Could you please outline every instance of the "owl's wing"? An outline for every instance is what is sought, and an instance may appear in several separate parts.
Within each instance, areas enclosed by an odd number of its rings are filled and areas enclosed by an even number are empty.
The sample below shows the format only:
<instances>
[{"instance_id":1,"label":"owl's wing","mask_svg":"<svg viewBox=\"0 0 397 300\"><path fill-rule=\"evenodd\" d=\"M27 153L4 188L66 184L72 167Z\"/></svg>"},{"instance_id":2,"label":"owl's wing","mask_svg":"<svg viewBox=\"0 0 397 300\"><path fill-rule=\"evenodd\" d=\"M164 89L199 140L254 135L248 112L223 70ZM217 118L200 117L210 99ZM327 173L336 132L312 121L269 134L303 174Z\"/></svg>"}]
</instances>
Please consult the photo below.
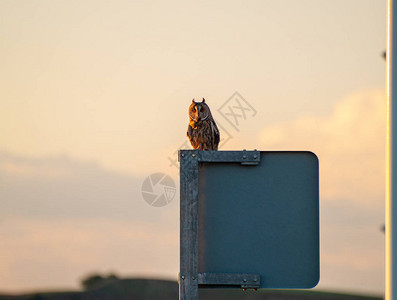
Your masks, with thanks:
<instances>
[{"instance_id":1,"label":"owl's wing","mask_svg":"<svg viewBox=\"0 0 397 300\"><path fill-rule=\"evenodd\" d=\"M194 138L193 129L191 125L189 123L187 131L187 135L191 144L194 150L195 149L196 149L198 145L197 144L197 140L198 139Z\"/></svg>"},{"instance_id":2,"label":"owl's wing","mask_svg":"<svg viewBox=\"0 0 397 300\"><path fill-rule=\"evenodd\" d=\"M214 139L214 144L217 150L218 146L218 145L220 141L220 133L218 128L215 122L211 122L214 124L212 124L212 128Z\"/></svg>"},{"instance_id":3,"label":"owl's wing","mask_svg":"<svg viewBox=\"0 0 397 300\"><path fill-rule=\"evenodd\" d=\"M188 125L187 134L188 138L191 140L193 136L193 128L189 125L191 124Z\"/></svg>"}]
</instances>

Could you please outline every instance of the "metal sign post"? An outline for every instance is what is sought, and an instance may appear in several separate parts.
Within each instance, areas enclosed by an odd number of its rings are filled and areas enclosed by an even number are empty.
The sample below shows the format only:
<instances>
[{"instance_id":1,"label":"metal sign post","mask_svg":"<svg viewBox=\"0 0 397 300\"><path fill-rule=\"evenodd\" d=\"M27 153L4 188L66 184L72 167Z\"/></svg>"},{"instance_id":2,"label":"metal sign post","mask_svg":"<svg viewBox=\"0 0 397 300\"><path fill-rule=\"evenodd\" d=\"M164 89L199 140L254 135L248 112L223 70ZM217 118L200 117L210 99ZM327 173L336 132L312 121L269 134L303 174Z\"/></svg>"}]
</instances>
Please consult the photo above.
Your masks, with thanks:
<instances>
[{"instance_id":1,"label":"metal sign post","mask_svg":"<svg viewBox=\"0 0 397 300\"><path fill-rule=\"evenodd\" d=\"M388 24L387 45L387 112L387 131L386 164L386 210L385 217L386 221L385 228L386 245L385 246L386 253L385 260L386 271L385 282L385 300L397 300L397 262L396 258L397 252L397 164L397 147L395 144L397 140L397 60L394 58L397 57L397 7L396 2L392 0L388 0L388 5L387 12L388 16L387 20Z\"/></svg>"},{"instance_id":2,"label":"metal sign post","mask_svg":"<svg viewBox=\"0 0 397 300\"><path fill-rule=\"evenodd\" d=\"M215 151L181 150L179 154L180 166L180 253L179 300L198 300L198 288L213 287L235 287L245 289L270 288L310 288L317 284L319 276L319 250L318 159L313 153L308 152L266 151Z\"/></svg>"},{"instance_id":3,"label":"metal sign post","mask_svg":"<svg viewBox=\"0 0 397 300\"><path fill-rule=\"evenodd\" d=\"M192 152L190 155L184 151L180 151L179 155L180 163L180 262L179 285L179 300L185 300L189 299L193 300L198 299L198 283L197 279L198 275L197 265L198 238L197 240L198 216L198 163L197 152Z\"/></svg>"}]
</instances>

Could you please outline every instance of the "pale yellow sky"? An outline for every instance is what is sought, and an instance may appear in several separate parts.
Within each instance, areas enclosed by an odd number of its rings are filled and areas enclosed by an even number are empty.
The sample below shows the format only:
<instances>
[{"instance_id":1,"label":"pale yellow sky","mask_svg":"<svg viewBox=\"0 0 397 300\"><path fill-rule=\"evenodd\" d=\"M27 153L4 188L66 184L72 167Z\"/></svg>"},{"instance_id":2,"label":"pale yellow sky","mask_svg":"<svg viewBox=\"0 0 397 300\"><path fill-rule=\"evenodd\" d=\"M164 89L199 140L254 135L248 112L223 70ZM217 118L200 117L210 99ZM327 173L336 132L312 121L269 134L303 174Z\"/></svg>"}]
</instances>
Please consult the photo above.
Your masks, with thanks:
<instances>
[{"instance_id":1,"label":"pale yellow sky","mask_svg":"<svg viewBox=\"0 0 397 300\"><path fill-rule=\"evenodd\" d=\"M322 215L322 274L319 288L381 293L383 289L383 237L378 228L383 223L384 117L385 61L380 57L386 43L386 3L378 0L200 1L49 1L0 0L0 180L0 198L3 208L0 218L0 235L5 241L0 247L0 254L7 258L0 269L0 290L20 290L50 286L77 286L78 277L92 270L114 270L124 274L140 274L176 277L178 269L178 203L176 199L167 207L157 210L145 204L140 195L140 186L145 177L154 172L169 173L177 183L177 169L169 165L175 151L186 141L187 109L192 98L205 98L218 122L232 138L221 149L302 149L315 151L320 156ZM219 109L236 90L258 113L241 121L237 131L223 118ZM106 238L88 224L112 228L119 233L104 249L96 251L87 244L86 238L100 245ZM60 251L61 245L76 229L75 224L81 224L84 237L74 239L72 251ZM21 277L27 269L33 274L43 263L53 274L43 272L30 281ZM88 249L92 254L91 261L84 264L75 261L79 253ZM140 264L149 246L153 265ZM117 252L124 246L137 256ZM99 206L90 214L82 211L93 205ZM46 247L53 255L40 254L41 247ZM141 244L142 234L154 237ZM61 261L71 262L64 273ZM338 262L352 261L337 269ZM22 248L38 251L34 255ZM62 191L62 196L57 195L52 189ZM156 225L165 228L156 233ZM131 226L132 232L120 229Z\"/></svg>"},{"instance_id":2,"label":"pale yellow sky","mask_svg":"<svg viewBox=\"0 0 397 300\"><path fill-rule=\"evenodd\" d=\"M186 108L192 97L205 97L212 107L219 108L237 89L259 112L255 121L250 123L249 131L305 113L324 114L331 110L334 102L355 90L365 87L384 87L384 65L379 56L385 45L384 4L373 1L292 1L280 3L273 1L160 2L102 1L0 1L1 27L1 83L0 92L4 116L0 120L2 128L0 142L3 149L27 155L55 155L63 153L79 158L97 160L109 167L131 173L137 172L136 167L148 152L155 156L158 149L178 144L185 138ZM143 172L150 165L141 165L138 172Z\"/></svg>"}]
</instances>

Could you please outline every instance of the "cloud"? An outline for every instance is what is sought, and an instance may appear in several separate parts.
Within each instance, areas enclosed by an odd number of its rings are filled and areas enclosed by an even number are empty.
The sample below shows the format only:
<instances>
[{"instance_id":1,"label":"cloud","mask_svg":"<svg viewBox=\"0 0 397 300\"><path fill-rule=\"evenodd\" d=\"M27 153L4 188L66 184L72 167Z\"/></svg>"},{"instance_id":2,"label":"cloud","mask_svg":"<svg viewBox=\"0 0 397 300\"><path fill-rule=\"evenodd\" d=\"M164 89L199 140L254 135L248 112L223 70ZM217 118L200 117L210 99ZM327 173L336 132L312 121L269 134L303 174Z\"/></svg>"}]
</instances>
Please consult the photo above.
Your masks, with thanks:
<instances>
[{"instance_id":1,"label":"cloud","mask_svg":"<svg viewBox=\"0 0 397 300\"><path fill-rule=\"evenodd\" d=\"M114 272L126 276L166 277L176 279L178 268L178 227L169 228L161 223L154 223L138 221L94 220L44 220L20 219L4 220L0 227L0 234L2 241L0 248L0 255L2 259L0 271L0 290L9 291L32 290L54 288L77 288L79 278L90 272Z\"/></svg>"},{"instance_id":2,"label":"cloud","mask_svg":"<svg viewBox=\"0 0 397 300\"><path fill-rule=\"evenodd\" d=\"M384 220L385 158L386 97L383 90L367 90L354 93L338 101L331 115L322 116L307 115L265 128L260 132L259 140L263 149L276 150L309 150L318 154L320 165L320 201L321 249L321 272L320 289L335 289L359 292L382 292L384 285L384 237L380 230Z\"/></svg>"},{"instance_id":3,"label":"cloud","mask_svg":"<svg viewBox=\"0 0 397 300\"><path fill-rule=\"evenodd\" d=\"M363 204L372 204L379 201L384 196L385 164L385 152L386 98L383 90L368 90L355 93L338 102L332 114L327 116L305 116L283 123L264 128L259 135L259 140L262 146L267 149L310 150L314 152L319 156L320 164L320 170L321 194L324 199L341 199L354 201Z\"/></svg>"},{"instance_id":4,"label":"cloud","mask_svg":"<svg viewBox=\"0 0 397 300\"><path fill-rule=\"evenodd\" d=\"M0 193L1 201L0 220L9 217L48 218L91 218L135 220L141 220L155 222L163 211L155 210L144 201L141 194L141 186L144 179L130 175L109 171L94 163L77 161L66 157L30 158L13 156L9 154L0 153L0 170L1 186Z\"/></svg>"},{"instance_id":5,"label":"cloud","mask_svg":"<svg viewBox=\"0 0 397 300\"><path fill-rule=\"evenodd\" d=\"M178 263L178 215L177 196L167 207L157 208L149 206L141 196L140 189L144 179L109 171L92 162L77 161L67 157L27 158L2 152L0 156L0 236L2 240L0 247L0 255L3 259L0 264L0 291L16 291L55 287L78 287L78 278L89 272L99 271L108 272L113 271L122 275L163 276L174 279L177 273Z\"/></svg>"}]
</instances>

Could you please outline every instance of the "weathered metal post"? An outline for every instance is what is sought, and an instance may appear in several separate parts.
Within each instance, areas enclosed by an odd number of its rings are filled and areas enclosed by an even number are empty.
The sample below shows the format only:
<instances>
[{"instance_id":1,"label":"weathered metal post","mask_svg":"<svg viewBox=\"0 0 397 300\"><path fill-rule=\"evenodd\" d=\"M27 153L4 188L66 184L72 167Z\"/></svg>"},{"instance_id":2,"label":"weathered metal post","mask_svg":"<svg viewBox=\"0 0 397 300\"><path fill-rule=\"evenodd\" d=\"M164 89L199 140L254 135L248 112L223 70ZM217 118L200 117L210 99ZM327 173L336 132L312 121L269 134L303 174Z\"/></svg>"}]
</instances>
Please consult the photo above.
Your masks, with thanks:
<instances>
[{"instance_id":1,"label":"weathered metal post","mask_svg":"<svg viewBox=\"0 0 397 300\"><path fill-rule=\"evenodd\" d=\"M395 0L388 0L387 15L387 28L388 32L387 37L387 130L386 165L387 174L386 179L386 214L385 212L386 224L385 229L386 243L385 247L386 251L385 299L390 300L397 300L397 207L397 147L396 143L397 139L397 60L393 59L397 56L397 7Z\"/></svg>"},{"instance_id":2,"label":"weathered metal post","mask_svg":"<svg viewBox=\"0 0 397 300\"><path fill-rule=\"evenodd\" d=\"M198 300L198 155L197 151L179 151L180 169L180 263L179 286L179 300Z\"/></svg>"}]
</instances>

